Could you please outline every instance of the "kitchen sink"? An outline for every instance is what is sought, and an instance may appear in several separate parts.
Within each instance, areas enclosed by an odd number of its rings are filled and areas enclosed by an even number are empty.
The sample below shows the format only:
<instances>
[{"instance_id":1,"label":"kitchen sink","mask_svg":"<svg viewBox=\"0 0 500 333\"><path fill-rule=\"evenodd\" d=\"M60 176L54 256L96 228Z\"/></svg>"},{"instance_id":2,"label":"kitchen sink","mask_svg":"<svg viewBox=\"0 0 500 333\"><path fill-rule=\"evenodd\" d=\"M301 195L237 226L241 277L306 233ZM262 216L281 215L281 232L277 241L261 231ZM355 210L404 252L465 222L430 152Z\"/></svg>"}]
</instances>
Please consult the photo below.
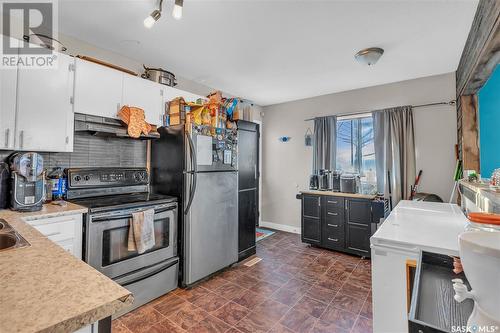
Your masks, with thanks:
<instances>
[{"instance_id":1,"label":"kitchen sink","mask_svg":"<svg viewBox=\"0 0 500 333\"><path fill-rule=\"evenodd\" d=\"M30 244L13 228L4 220L0 218L0 251L11 250L9 249L20 248L30 246Z\"/></svg>"},{"instance_id":2,"label":"kitchen sink","mask_svg":"<svg viewBox=\"0 0 500 333\"><path fill-rule=\"evenodd\" d=\"M18 240L16 236L12 234L8 233L4 233L6 234L0 234L0 250L3 250L8 249L15 246L16 245Z\"/></svg>"}]
</instances>

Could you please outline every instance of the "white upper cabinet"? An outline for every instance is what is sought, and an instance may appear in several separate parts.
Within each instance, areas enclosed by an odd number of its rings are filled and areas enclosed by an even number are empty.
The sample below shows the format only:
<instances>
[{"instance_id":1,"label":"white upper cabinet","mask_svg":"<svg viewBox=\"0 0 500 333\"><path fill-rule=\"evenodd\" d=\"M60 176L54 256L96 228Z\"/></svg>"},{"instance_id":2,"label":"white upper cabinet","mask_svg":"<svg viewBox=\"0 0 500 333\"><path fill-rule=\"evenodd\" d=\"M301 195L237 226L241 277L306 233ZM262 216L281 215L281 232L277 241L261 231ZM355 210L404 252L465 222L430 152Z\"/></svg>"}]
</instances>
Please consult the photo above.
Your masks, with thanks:
<instances>
[{"instance_id":1,"label":"white upper cabinet","mask_svg":"<svg viewBox=\"0 0 500 333\"><path fill-rule=\"evenodd\" d=\"M72 101L74 82L74 69L69 65L74 65L74 58L64 54L57 53L58 61L57 68L48 69L18 68L17 112L15 144L15 150L28 150L62 152L71 152L73 148L73 140L74 118Z\"/></svg>"},{"instance_id":2,"label":"white upper cabinet","mask_svg":"<svg viewBox=\"0 0 500 333\"><path fill-rule=\"evenodd\" d=\"M131 75L124 74L123 79L123 94L122 105L126 105L136 107L143 109L145 113L146 121L152 124L159 125L161 124L161 116L164 112L163 101L163 86L155 82Z\"/></svg>"},{"instance_id":3,"label":"white upper cabinet","mask_svg":"<svg viewBox=\"0 0 500 333\"><path fill-rule=\"evenodd\" d=\"M199 98L205 98L204 96L198 95L172 87L167 86L163 86L164 92L164 101L167 102L177 97L183 97L186 102L195 102Z\"/></svg>"},{"instance_id":4,"label":"white upper cabinet","mask_svg":"<svg viewBox=\"0 0 500 333\"><path fill-rule=\"evenodd\" d=\"M75 89L74 112L92 115L115 118L121 106L122 96L122 89L123 73L119 71L97 64L76 58L75 85Z\"/></svg>"},{"instance_id":5,"label":"white upper cabinet","mask_svg":"<svg viewBox=\"0 0 500 333\"><path fill-rule=\"evenodd\" d=\"M15 68L4 68L0 69L0 149L5 149L10 150L14 149L15 121L16 96L17 80L17 67ZM17 40L11 38L11 45L13 43L17 44Z\"/></svg>"}]
</instances>

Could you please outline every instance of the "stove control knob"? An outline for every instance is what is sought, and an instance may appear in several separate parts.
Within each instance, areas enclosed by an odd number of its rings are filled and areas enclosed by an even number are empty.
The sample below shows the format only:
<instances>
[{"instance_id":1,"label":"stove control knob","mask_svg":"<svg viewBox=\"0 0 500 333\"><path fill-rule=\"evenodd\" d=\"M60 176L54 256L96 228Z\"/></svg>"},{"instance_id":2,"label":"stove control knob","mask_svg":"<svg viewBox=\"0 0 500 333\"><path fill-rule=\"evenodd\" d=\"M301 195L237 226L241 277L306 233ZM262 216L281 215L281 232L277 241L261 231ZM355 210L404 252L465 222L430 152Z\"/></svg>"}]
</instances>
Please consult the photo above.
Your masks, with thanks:
<instances>
[{"instance_id":1,"label":"stove control knob","mask_svg":"<svg viewBox=\"0 0 500 333\"><path fill-rule=\"evenodd\" d=\"M73 181L80 182L82 178L81 177L80 175L75 175L73 179L75 180Z\"/></svg>"},{"instance_id":2,"label":"stove control knob","mask_svg":"<svg viewBox=\"0 0 500 333\"><path fill-rule=\"evenodd\" d=\"M88 175L86 175L82 178L86 181L89 181L90 180L90 176Z\"/></svg>"}]
</instances>

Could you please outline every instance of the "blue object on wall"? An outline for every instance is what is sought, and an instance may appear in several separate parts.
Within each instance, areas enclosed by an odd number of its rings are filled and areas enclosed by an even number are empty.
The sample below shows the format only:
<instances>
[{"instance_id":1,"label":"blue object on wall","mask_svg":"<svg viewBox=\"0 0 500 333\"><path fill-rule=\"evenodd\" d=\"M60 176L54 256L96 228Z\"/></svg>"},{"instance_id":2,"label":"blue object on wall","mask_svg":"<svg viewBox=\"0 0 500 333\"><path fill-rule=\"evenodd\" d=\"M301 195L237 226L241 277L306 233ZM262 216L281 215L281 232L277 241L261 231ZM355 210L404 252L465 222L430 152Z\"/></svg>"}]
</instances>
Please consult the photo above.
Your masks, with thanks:
<instances>
[{"instance_id":1,"label":"blue object on wall","mask_svg":"<svg viewBox=\"0 0 500 333\"><path fill-rule=\"evenodd\" d=\"M281 136L283 137L279 137L279 141L285 143L290 141L291 139L291 137L287 136Z\"/></svg>"},{"instance_id":2,"label":"blue object on wall","mask_svg":"<svg viewBox=\"0 0 500 333\"><path fill-rule=\"evenodd\" d=\"M479 91L479 121L480 143L480 173L483 178L490 178L494 169L500 168L500 68L498 65L486 83Z\"/></svg>"}]
</instances>

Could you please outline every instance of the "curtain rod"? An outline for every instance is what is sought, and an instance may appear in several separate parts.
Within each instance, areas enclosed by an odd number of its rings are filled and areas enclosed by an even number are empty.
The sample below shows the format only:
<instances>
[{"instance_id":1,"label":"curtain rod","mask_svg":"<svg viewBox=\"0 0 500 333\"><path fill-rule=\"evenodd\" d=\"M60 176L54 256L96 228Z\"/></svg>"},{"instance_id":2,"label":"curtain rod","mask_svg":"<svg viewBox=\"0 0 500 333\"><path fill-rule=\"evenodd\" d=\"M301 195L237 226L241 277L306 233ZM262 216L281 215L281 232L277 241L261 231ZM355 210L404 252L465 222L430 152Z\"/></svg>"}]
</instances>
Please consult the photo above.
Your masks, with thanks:
<instances>
[{"instance_id":1,"label":"curtain rod","mask_svg":"<svg viewBox=\"0 0 500 333\"><path fill-rule=\"evenodd\" d=\"M416 105L411 105L412 108L416 108L432 106L443 105L449 105L451 106L456 104L456 100L450 100L452 101L444 102L439 102L431 103ZM372 109L372 111L366 110L368 111L362 111L350 113L336 114L337 117L348 116L354 115L363 114L374 112ZM306 121L311 121L321 117L322 116L318 117L310 118L303 120Z\"/></svg>"}]
</instances>

